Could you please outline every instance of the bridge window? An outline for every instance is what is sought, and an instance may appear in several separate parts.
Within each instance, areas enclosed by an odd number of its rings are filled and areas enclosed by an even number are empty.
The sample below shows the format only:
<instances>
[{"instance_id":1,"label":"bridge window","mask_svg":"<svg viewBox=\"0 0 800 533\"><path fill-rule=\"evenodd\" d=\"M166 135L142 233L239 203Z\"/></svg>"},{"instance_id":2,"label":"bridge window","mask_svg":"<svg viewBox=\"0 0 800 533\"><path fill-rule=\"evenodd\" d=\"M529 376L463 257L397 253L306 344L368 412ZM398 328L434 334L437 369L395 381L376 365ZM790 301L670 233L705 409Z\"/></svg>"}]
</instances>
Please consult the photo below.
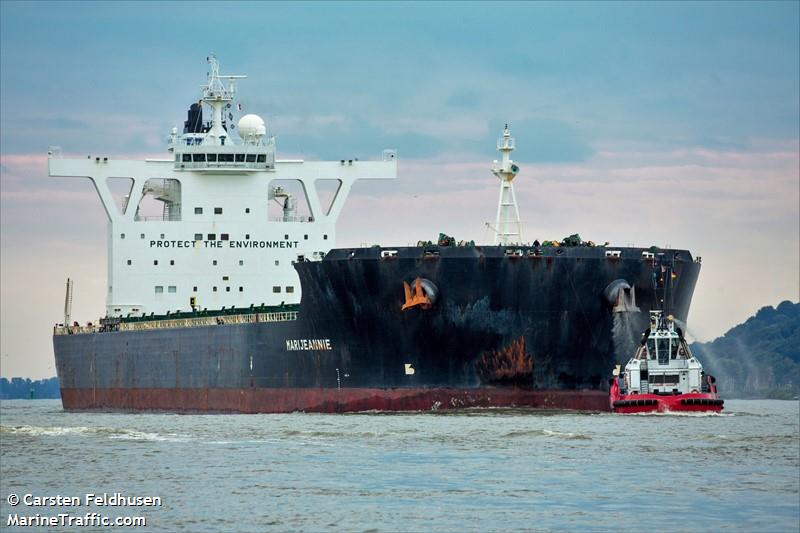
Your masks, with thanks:
<instances>
[{"instance_id":1,"label":"bridge window","mask_svg":"<svg viewBox=\"0 0 800 533\"><path fill-rule=\"evenodd\" d=\"M259 154L257 157L257 162L261 163L265 163L266 161L266 155L264 154Z\"/></svg>"},{"instance_id":2,"label":"bridge window","mask_svg":"<svg viewBox=\"0 0 800 533\"><path fill-rule=\"evenodd\" d=\"M256 160L256 155L254 154L247 154L246 157L246 161L249 162L255 162Z\"/></svg>"},{"instance_id":3,"label":"bridge window","mask_svg":"<svg viewBox=\"0 0 800 533\"><path fill-rule=\"evenodd\" d=\"M207 154L207 161L210 162L216 162L217 160L217 154Z\"/></svg>"},{"instance_id":4,"label":"bridge window","mask_svg":"<svg viewBox=\"0 0 800 533\"><path fill-rule=\"evenodd\" d=\"M205 154L194 154L193 157L193 161L196 162L204 162L206 161L206 157Z\"/></svg>"},{"instance_id":5,"label":"bridge window","mask_svg":"<svg viewBox=\"0 0 800 533\"><path fill-rule=\"evenodd\" d=\"M219 162L233 162L233 154L219 154L218 157Z\"/></svg>"},{"instance_id":6,"label":"bridge window","mask_svg":"<svg viewBox=\"0 0 800 533\"><path fill-rule=\"evenodd\" d=\"M663 365L668 363L670 350L669 349L670 342L669 338L658 338L657 341L657 351L658 363Z\"/></svg>"},{"instance_id":7,"label":"bridge window","mask_svg":"<svg viewBox=\"0 0 800 533\"><path fill-rule=\"evenodd\" d=\"M183 154L182 159L183 162L191 162L191 154Z\"/></svg>"},{"instance_id":8,"label":"bridge window","mask_svg":"<svg viewBox=\"0 0 800 533\"><path fill-rule=\"evenodd\" d=\"M649 358L650 360L655 359L656 355L655 341L653 339L649 339L647 342L647 347Z\"/></svg>"},{"instance_id":9,"label":"bridge window","mask_svg":"<svg viewBox=\"0 0 800 533\"><path fill-rule=\"evenodd\" d=\"M235 158L236 162L244 162L245 160L245 154L235 154Z\"/></svg>"}]
</instances>

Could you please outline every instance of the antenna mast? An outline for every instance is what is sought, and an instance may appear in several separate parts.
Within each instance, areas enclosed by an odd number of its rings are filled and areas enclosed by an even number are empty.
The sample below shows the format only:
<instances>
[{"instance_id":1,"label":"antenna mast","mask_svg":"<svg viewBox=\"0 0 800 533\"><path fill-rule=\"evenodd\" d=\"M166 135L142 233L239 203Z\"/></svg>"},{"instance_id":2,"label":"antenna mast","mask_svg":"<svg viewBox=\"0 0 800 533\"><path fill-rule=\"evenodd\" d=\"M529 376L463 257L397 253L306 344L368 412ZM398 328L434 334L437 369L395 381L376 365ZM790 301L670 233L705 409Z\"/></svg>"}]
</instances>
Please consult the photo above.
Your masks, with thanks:
<instances>
[{"instance_id":1,"label":"antenna mast","mask_svg":"<svg viewBox=\"0 0 800 533\"><path fill-rule=\"evenodd\" d=\"M491 170L500 180L500 191L495 228L494 244L504 245L522 242L521 225L519 213L512 182L519 170L518 166L509 157L515 146L515 140L511 136L507 123L504 129L503 136L497 140L497 148L502 156L500 161L495 160Z\"/></svg>"},{"instance_id":2,"label":"antenna mast","mask_svg":"<svg viewBox=\"0 0 800 533\"><path fill-rule=\"evenodd\" d=\"M212 108L212 120L211 127L207 134L207 139L212 140L207 144L218 145L224 145L228 134L223 125L223 121L222 117L223 107L229 102L233 100L236 90L236 80L246 78L246 76L234 76L230 75L222 76L219 73L219 62L214 54L210 54L207 58L210 68L207 85L203 86L203 96L202 100ZM228 86L226 87L222 79L228 80Z\"/></svg>"}]
</instances>

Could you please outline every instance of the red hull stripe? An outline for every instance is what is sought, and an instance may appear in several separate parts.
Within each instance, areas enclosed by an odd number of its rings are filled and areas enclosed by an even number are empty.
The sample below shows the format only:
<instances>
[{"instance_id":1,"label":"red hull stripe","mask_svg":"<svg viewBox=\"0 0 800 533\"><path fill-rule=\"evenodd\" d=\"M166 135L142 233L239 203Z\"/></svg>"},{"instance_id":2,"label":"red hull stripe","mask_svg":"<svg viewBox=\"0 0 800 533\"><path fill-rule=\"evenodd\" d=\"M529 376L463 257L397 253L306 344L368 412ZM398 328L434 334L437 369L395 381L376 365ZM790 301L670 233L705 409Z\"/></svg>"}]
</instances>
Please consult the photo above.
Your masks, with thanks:
<instances>
[{"instance_id":1,"label":"red hull stripe","mask_svg":"<svg viewBox=\"0 0 800 533\"><path fill-rule=\"evenodd\" d=\"M111 410L134 411L147 410L181 412L287 413L297 411L338 413L375 410L386 411L417 411L477 407L522 407L600 411L609 411L608 393L594 390L577 391L506 389L451 389L447 388L393 389L349 388L340 390L311 388L275 389L225 389L110 388L106 389L61 389L62 403L65 410Z\"/></svg>"}]
</instances>

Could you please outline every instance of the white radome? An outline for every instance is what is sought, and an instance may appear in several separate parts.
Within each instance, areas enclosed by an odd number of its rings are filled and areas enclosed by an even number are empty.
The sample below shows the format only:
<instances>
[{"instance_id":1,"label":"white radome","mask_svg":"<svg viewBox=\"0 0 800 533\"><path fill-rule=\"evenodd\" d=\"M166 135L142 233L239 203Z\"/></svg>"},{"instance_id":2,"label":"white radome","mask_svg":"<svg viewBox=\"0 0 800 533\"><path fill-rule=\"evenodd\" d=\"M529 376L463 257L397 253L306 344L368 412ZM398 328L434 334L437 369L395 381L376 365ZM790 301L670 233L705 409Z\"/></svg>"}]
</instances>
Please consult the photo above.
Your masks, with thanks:
<instances>
[{"instance_id":1,"label":"white radome","mask_svg":"<svg viewBox=\"0 0 800 533\"><path fill-rule=\"evenodd\" d=\"M266 128L264 120L260 116L253 114L248 114L243 116L242 116L238 122L237 126L239 134L243 138L258 138L264 136L266 133Z\"/></svg>"}]
</instances>

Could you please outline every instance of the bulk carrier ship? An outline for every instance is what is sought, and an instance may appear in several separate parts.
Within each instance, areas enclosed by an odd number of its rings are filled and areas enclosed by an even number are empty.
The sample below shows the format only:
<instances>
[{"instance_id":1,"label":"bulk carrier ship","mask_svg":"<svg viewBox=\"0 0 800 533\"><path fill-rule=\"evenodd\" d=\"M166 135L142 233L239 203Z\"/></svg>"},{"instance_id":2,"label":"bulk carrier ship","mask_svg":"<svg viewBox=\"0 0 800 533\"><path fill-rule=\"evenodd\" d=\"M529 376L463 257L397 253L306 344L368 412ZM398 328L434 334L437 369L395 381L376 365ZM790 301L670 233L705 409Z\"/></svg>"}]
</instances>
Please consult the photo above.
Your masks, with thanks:
<instances>
[{"instance_id":1,"label":"bulk carrier ship","mask_svg":"<svg viewBox=\"0 0 800 533\"><path fill-rule=\"evenodd\" d=\"M108 281L105 316L96 324L71 322L72 285L68 280L64 323L55 325L53 343L63 405L66 410L147 410L260 413L302 411L332 412L512 406L609 410L607 371L624 356L612 332L622 318L634 331L646 325L649 317L639 310L663 307L685 322L701 265L687 250L596 246L571 238L562 243L523 244L513 182L519 168L509 157L515 145L507 126L497 146L501 156L490 169L501 183L493 245L479 246L447 240L404 247L335 248L335 223L356 179L396 179L397 152L387 149L376 162L352 158L320 162L276 158L276 142L257 115L241 115L235 94L239 76L222 76L214 56L201 99L191 105L182 132L171 130L168 159L133 161L94 156L78 159L64 158L55 147L49 154L49 176L90 179L108 215ZM128 178L131 190L118 207L109 184L115 178ZM335 191L328 207L319 194L325 187ZM665 283L670 285L670 302L658 301ZM298 211L298 195L306 201L308 213Z\"/></svg>"}]
</instances>

